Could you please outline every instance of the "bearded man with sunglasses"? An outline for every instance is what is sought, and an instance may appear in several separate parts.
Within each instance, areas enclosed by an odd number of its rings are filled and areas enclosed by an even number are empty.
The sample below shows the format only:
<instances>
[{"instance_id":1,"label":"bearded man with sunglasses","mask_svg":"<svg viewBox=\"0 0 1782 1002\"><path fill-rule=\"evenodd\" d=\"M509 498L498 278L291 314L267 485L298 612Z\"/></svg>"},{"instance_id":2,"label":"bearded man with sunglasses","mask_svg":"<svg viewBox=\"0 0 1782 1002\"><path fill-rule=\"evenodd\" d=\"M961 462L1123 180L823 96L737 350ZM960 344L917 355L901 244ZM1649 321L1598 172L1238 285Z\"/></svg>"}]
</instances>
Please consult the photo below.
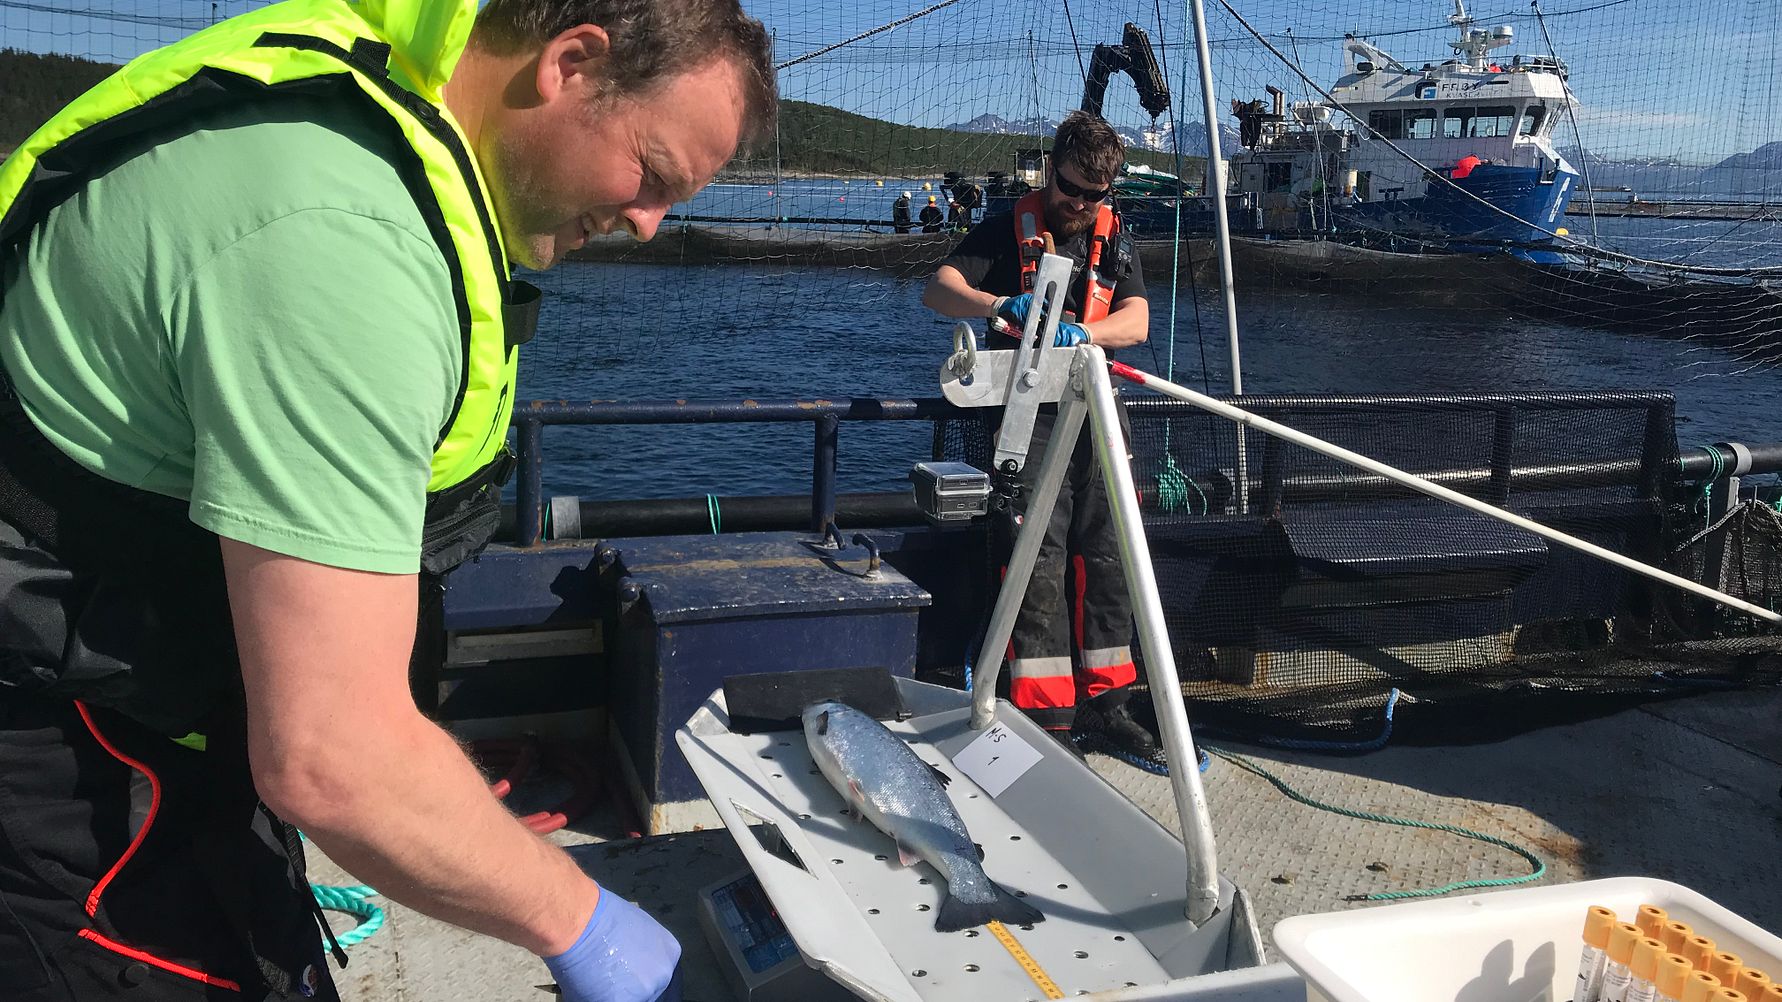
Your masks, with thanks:
<instances>
[{"instance_id":1,"label":"bearded man with sunglasses","mask_svg":"<svg viewBox=\"0 0 1782 1002\"><path fill-rule=\"evenodd\" d=\"M1043 235L1052 236L1057 252L1075 263L1053 345L1097 344L1109 352L1147 340L1149 317L1142 273L1111 202L1111 185L1124 160L1123 144L1114 130L1098 117L1077 110L1066 117L1054 137L1048 186L1020 198L1013 211L989 215L964 238L929 282L922 302L951 318L998 317L1018 334L1036 303L1031 290ZM1076 444L1011 639L1010 701L1074 750L1074 735L1095 735L1114 751L1152 764L1163 762L1158 740L1132 717L1127 704L1136 674L1131 651L1131 611L1105 491L1086 425ZM998 543L1006 559L1032 493L1056 416L1056 405L1041 406L1017 495L997 524ZM990 349L1013 349L1017 341L992 327Z\"/></svg>"}]
</instances>

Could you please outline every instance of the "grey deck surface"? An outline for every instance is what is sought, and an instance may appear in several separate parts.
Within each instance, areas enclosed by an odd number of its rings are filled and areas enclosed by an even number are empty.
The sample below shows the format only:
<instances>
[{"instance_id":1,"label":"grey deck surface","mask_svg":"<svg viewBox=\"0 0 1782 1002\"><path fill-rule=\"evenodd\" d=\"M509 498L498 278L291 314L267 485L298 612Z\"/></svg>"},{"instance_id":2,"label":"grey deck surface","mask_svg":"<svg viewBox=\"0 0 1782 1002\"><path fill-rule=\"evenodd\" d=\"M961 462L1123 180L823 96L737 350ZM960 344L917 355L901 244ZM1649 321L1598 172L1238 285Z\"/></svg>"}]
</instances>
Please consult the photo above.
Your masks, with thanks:
<instances>
[{"instance_id":1,"label":"grey deck surface","mask_svg":"<svg viewBox=\"0 0 1782 1002\"><path fill-rule=\"evenodd\" d=\"M1687 885L1772 931L1782 930L1782 689L1706 694L1482 745L1450 748L1393 747L1355 758L1231 746L1312 798L1349 808L1471 828L1530 847L1547 861L1546 883L1638 873ZM1523 859L1496 847L1448 834L1353 820L1295 803L1258 777L1217 758L1204 778L1218 836L1221 869L1253 897L1265 937L1276 921L1291 914L1368 906L1342 901L1349 894L1434 886L1457 880L1513 876L1528 872ZM352 963L337 975L347 1002L462 1000L545 1002L552 997L534 987L549 980L543 964L521 949L463 932L386 901L389 918L382 931L350 951ZM722 1002L730 997L697 928L694 892L740 868L740 856L724 830L625 842L610 808L555 839L563 844L596 843L574 851L603 885L643 903L679 936L686 949L684 997L691 1002ZM1173 829L1176 823L1168 782L1097 754L1089 758L1103 776ZM357 883L316 853L311 878L320 883ZM1157 875L1159 880L1183 880L1177 872Z\"/></svg>"}]
</instances>

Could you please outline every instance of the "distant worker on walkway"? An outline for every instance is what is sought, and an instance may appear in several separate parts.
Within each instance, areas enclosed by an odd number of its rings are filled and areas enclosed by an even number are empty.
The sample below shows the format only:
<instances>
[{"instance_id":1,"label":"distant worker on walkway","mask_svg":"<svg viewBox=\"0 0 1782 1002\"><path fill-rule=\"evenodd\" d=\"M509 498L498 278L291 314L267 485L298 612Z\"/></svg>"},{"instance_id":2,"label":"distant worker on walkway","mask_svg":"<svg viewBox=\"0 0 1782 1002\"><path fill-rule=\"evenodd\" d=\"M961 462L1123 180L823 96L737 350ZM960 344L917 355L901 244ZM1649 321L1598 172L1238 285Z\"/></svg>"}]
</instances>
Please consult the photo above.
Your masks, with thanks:
<instances>
[{"instance_id":1,"label":"distant worker on walkway","mask_svg":"<svg viewBox=\"0 0 1782 1002\"><path fill-rule=\"evenodd\" d=\"M895 233L906 234L912 231L912 192L904 191L894 201L892 207L892 221Z\"/></svg>"},{"instance_id":2,"label":"distant worker on walkway","mask_svg":"<svg viewBox=\"0 0 1782 1002\"><path fill-rule=\"evenodd\" d=\"M1478 167L1484 162L1479 156L1469 154L1458 161L1451 172L1451 178L1455 180L1466 179Z\"/></svg>"},{"instance_id":3,"label":"distant worker on walkway","mask_svg":"<svg viewBox=\"0 0 1782 1002\"><path fill-rule=\"evenodd\" d=\"M941 232L945 216L943 212L938 205L936 196L931 195L927 198L927 203L920 212L919 219L924 233L936 233Z\"/></svg>"},{"instance_id":4,"label":"distant worker on walkway","mask_svg":"<svg viewBox=\"0 0 1782 1002\"><path fill-rule=\"evenodd\" d=\"M949 209L949 226L956 232L967 232L971 228L974 218L973 214L982 204L981 189L973 182L962 180L953 185Z\"/></svg>"},{"instance_id":5,"label":"distant worker on walkway","mask_svg":"<svg viewBox=\"0 0 1782 1002\"><path fill-rule=\"evenodd\" d=\"M541 956L567 1002L644 1002L670 993L681 945L653 917L597 884L565 852L534 835L498 801L456 740L418 709L410 671L424 612L438 606L442 573L484 548L498 524L519 345L529 338L540 292L511 276L510 263L546 269L598 232L649 240L670 206L702 189L745 140L771 133L776 97L768 33L730 0L290 0L233 17L133 61L56 114L0 167L0 906L0 995L10 1002L338 999L297 832L395 902Z\"/></svg>"},{"instance_id":6,"label":"distant worker on walkway","mask_svg":"<svg viewBox=\"0 0 1782 1002\"><path fill-rule=\"evenodd\" d=\"M1130 241L1108 201L1125 152L1119 136L1102 119L1077 110L1068 115L1055 134L1048 185L1020 197L1011 213L989 215L964 238L926 286L923 304L946 316L1000 318L1019 332L1031 310L1043 308L1031 294L1042 238L1050 233L1059 252L1079 266L1062 306L1065 313L1053 343L1059 347L1091 342L1111 351L1147 340L1149 317L1143 279ZM1128 756L1161 763L1158 740L1131 716L1128 703L1136 672L1131 650L1132 616L1106 493L1086 426L1077 443L1013 630L1010 700L1067 745L1075 748L1072 731L1095 734ZM1015 501L996 528L1005 560L1020 526L1057 413L1050 404L1039 413ZM1014 338L992 333L989 348L1015 348Z\"/></svg>"}]
</instances>

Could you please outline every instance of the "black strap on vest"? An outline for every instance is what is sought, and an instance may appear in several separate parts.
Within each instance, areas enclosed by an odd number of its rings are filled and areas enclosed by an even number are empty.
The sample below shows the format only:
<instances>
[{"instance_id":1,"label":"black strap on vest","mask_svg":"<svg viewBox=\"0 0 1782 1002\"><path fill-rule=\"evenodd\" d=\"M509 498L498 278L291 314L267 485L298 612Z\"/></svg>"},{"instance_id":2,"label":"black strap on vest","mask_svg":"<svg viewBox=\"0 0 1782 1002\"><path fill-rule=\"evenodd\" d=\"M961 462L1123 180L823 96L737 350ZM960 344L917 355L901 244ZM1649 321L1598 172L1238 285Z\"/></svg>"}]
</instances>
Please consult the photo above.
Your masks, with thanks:
<instances>
[{"instance_id":1,"label":"black strap on vest","mask_svg":"<svg viewBox=\"0 0 1782 1002\"><path fill-rule=\"evenodd\" d=\"M542 298L542 290L525 280L513 280L510 286L509 295L503 305L503 317L506 345L510 349L526 344L533 338L536 332Z\"/></svg>"}]
</instances>

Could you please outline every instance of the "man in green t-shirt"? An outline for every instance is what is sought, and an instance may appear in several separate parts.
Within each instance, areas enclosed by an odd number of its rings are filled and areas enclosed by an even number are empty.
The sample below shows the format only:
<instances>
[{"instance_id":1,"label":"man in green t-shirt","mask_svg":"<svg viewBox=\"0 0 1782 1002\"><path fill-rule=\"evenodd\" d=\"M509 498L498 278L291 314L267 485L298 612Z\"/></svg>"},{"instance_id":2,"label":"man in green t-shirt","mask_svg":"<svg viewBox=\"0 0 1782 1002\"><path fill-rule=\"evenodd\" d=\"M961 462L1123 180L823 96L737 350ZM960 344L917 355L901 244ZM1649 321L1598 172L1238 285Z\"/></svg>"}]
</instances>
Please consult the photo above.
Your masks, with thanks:
<instances>
[{"instance_id":1,"label":"man in green t-shirt","mask_svg":"<svg viewBox=\"0 0 1782 1002\"><path fill-rule=\"evenodd\" d=\"M204 71L180 89L100 124L128 121L82 174L54 149L38 154L26 198L0 201L0 735L0 983L8 1000L335 997L289 823L382 893L422 912L533 950L572 1000L645 1000L663 995L680 953L674 938L632 904L605 893L562 852L530 833L498 803L452 738L418 712L408 690L425 526L432 528L439 453L475 379L492 322L476 314L475 252L545 269L598 232L650 239L671 204L692 197L745 141L770 126L776 99L767 33L729 0L464 0L294 0L244 18L293 10L333 26L374 25L348 48L238 29L245 55L304 78L268 99L238 73ZM464 191L487 190L489 240L453 232L478 223L433 191L458 192L433 175L461 168ZM181 705L204 665L223 664L219 707L185 735ZM480 492L492 497L505 467L496 461ZM231 39L229 20L205 34Z\"/></svg>"}]
</instances>

